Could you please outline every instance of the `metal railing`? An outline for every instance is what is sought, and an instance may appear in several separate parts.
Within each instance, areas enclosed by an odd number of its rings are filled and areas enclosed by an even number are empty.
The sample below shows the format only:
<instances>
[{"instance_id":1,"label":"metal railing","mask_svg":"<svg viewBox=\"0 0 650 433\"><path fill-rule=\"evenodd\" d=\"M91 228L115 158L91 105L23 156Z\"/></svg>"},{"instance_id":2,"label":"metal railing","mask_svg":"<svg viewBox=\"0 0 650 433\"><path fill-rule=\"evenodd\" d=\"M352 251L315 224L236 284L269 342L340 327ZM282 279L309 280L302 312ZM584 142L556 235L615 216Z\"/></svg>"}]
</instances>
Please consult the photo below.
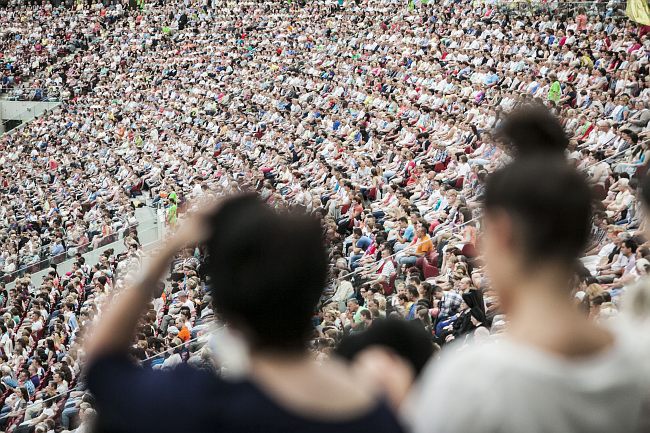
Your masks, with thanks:
<instances>
[{"instance_id":1,"label":"metal railing","mask_svg":"<svg viewBox=\"0 0 650 433\"><path fill-rule=\"evenodd\" d=\"M108 249L112 249L118 254L127 250L127 248L123 241L126 235L135 232L143 246L149 246L154 245L161 240L159 228L155 225L143 230L139 228L139 224L135 224L112 234L101 238L93 245L90 243L71 246L63 253L45 258L37 262L26 265L15 271L8 273L4 273L0 272L0 281L6 284L10 283L27 274L31 276L56 265L58 274L62 274L72 269L72 264L77 260L75 256L80 253L85 259L86 263L93 265L99 261L99 257Z\"/></svg>"},{"instance_id":2,"label":"metal railing","mask_svg":"<svg viewBox=\"0 0 650 433\"><path fill-rule=\"evenodd\" d=\"M25 109L24 109L8 118L2 119L3 123L13 120L19 120L23 122L29 121L35 118L37 118L55 109L59 105L57 101L22 101L4 100L0 100L0 104L7 102L12 103L25 103Z\"/></svg>"},{"instance_id":3,"label":"metal railing","mask_svg":"<svg viewBox=\"0 0 650 433\"><path fill-rule=\"evenodd\" d=\"M62 99L62 95L65 89L61 86L57 85L49 85L41 87L35 87L21 83L21 84L15 86L7 85L0 87L0 94L5 95L5 99L12 101L23 101L46 102L57 102Z\"/></svg>"}]
</instances>

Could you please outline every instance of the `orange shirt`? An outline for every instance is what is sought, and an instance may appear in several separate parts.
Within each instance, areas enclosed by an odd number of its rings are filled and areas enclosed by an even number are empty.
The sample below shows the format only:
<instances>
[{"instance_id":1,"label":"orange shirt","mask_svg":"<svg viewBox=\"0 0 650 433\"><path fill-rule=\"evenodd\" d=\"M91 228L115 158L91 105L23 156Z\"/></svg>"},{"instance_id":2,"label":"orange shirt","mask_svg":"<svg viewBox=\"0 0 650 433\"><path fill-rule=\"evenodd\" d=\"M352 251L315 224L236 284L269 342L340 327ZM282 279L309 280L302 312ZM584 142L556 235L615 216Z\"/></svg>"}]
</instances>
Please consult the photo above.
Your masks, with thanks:
<instances>
[{"instance_id":1,"label":"orange shirt","mask_svg":"<svg viewBox=\"0 0 650 433\"><path fill-rule=\"evenodd\" d=\"M190 338L190 333L187 327L185 326L183 326L179 332L178 337L179 338L184 342L188 341Z\"/></svg>"},{"instance_id":2,"label":"orange shirt","mask_svg":"<svg viewBox=\"0 0 650 433\"><path fill-rule=\"evenodd\" d=\"M431 239L427 234L423 239L417 239L418 245L416 250L416 254L420 255L421 254L425 254L425 255L433 250L433 245Z\"/></svg>"}]
</instances>

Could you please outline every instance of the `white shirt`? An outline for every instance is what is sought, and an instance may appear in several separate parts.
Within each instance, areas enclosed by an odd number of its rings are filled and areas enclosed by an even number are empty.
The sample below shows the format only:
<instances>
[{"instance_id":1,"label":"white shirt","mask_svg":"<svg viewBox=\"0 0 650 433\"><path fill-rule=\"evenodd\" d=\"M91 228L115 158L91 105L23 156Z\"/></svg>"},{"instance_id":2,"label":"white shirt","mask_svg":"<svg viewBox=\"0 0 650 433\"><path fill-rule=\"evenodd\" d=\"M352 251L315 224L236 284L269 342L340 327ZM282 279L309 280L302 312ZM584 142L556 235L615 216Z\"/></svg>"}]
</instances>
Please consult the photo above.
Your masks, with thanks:
<instances>
[{"instance_id":1,"label":"white shirt","mask_svg":"<svg viewBox=\"0 0 650 433\"><path fill-rule=\"evenodd\" d=\"M629 258L621 253L619 253L617 257L617 260L612 264L611 269L615 270L619 270L624 268L628 265Z\"/></svg>"},{"instance_id":2,"label":"white shirt","mask_svg":"<svg viewBox=\"0 0 650 433\"><path fill-rule=\"evenodd\" d=\"M162 367L161 365L161 369L172 369L182 363L182 359L180 355L181 354L175 353L168 358L164 361Z\"/></svg>"},{"instance_id":3,"label":"white shirt","mask_svg":"<svg viewBox=\"0 0 650 433\"><path fill-rule=\"evenodd\" d=\"M13 342L9 334L5 332L0 339L0 347L1 345L5 355L9 357L12 354L13 350Z\"/></svg>"},{"instance_id":4,"label":"white shirt","mask_svg":"<svg viewBox=\"0 0 650 433\"><path fill-rule=\"evenodd\" d=\"M468 176L471 172L471 166L467 163L459 163L457 170L459 177L462 177L467 178Z\"/></svg>"},{"instance_id":5,"label":"white shirt","mask_svg":"<svg viewBox=\"0 0 650 433\"><path fill-rule=\"evenodd\" d=\"M629 334L617 335L614 346L605 353L580 361L563 359L505 338L471 346L461 351L445 352L441 359L433 362L426 369L418 388L414 393L406 419L412 421L414 433L442 432L449 433L522 433L570 432L575 433L623 433L639 431L643 401L646 405L650 394L649 379L641 348Z\"/></svg>"},{"instance_id":6,"label":"white shirt","mask_svg":"<svg viewBox=\"0 0 650 433\"><path fill-rule=\"evenodd\" d=\"M610 242L602 247L598 254L599 258L607 257L613 252L616 247L616 245L612 242Z\"/></svg>"}]
</instances>

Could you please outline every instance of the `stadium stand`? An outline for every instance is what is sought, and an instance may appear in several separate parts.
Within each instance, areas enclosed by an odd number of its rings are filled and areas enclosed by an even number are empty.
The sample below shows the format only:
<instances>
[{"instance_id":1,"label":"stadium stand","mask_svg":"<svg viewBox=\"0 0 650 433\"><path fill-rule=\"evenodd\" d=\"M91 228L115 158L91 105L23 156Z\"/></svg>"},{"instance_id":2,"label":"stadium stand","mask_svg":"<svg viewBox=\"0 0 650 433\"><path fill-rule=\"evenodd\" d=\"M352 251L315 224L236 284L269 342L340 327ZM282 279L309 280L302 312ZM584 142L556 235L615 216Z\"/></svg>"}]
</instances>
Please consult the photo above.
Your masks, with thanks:
<instances>
[{"instance_id":1,"label":"stadium stand","mask_svg":"<svg viewBox=\"0 0 650 433\"><path fill-rule=\"evenodd\" d=\"M167 227L176 228L195 199L234 191L255 190L269 206L299 208L322 218L333 273L319 303L314 353L325 359L344 335L360 333L378 319L390 316L419 321L440 347L455 339L468 343L484 332L498 337L506 323L476 247L487 177L513 160L499 133L507 114L523 106L545 106L560 122L568 138L568 159L586 175L599 198L576 300L594 320L604 322L618 314L620 297L650 269L644 209L636 191L650 161L650 73L648 28L620 15L620 3L532 4L515 8L495 2L453 1L204 1L189 0L128 5L117 2L33 5L15 1L0 9L2 86L6 99L63 101L57 109L0 138L0 269L3 281L1 300L2 401L0 428L23 431L84 430L95 416L94 401L84 384L82 338L142 258L134 207L142 204L165 209ZM166 369L188 362L211 369L209 350L198 337L207 333L213 314L201 257L185 250L172 265L171 279L140 327L132 355L149 368ZM98 263L85 263L79 254L121 239L130 247L123 255L104 254ZM29 274L65 260L75 260L73 271L59 276L55 269L36 287ZM484 302L479 323L465 297L480 290Z\"/></svg>"}]
</instances>

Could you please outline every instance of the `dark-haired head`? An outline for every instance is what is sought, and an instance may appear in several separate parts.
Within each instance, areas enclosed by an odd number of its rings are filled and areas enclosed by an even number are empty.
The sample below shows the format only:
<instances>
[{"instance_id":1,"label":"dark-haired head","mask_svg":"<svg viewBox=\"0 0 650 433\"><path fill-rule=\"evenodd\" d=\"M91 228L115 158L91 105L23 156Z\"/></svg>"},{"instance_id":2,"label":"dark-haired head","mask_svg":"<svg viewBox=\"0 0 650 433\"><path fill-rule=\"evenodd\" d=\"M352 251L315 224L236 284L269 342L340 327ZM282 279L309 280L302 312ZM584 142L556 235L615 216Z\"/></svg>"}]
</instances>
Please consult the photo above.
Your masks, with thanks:
<instances>
[{"instance_id":1,"label":"dark-haired head","mask_svg":"<svg viewBox=\"0 0 650 433\"><path fill-rule=\"evenodd\" d=\"M636 253L638 246L637 242L635 240L631 239L627 239L622 242L621 248L621 252L625 254L626 255L631 255Z\"/></svg>"},{"instance_id":2,"label":"dark-haired head","mask_svg":"<svg viewBox=\"0 0 650 433\"><path fill-rule=\"evenodd\" d=\"M531 262L535 262L551 260L566 261L574 260L582 253L588 238L591 225L592 205L592 193L584 175L578 172L565 161L558 158L526 158L515 162L489 176L486 187L485 202L485 209L488 216L501 213L508 215L519 254Z\"/></svg>"},{"instance_id":3,"label":"dark-haired head","mask_svg":"<svg viewBox=\"0 0 650 433\"><path fill-rule=\"evenodd\" d=\"M406 361L413 369L415 376L419 375L435 351L430 337L423 327L414 322L409 322L397 319L377 320L367 331L344 338L336 349L336 353L340 356L351 361L364 351L372 347L379 347L391 351Z\"/></svg>"},{"instance_id":4,"label":"dark-haired head","mask_svg":"<svg viewBox=\"0 0 650 433\"><path fill-rule=\"evenodd\" d=\"M541 104L525 104L510 114L497 129L496 136L511 156L516 157L532 156L541 154L547 157L552 155L563 156L569 142L564 130L555 116Z\"/></svg>"},{"instance_id":5,"label":"dark-haired head","mask_svg":"<svg viewBox=\"0 0 650 433\"><path fill-rule=\"evenodd\" d=\"M585 178L561 158L538 155L534 158L522 158L489 176L485 196L485 218L483 244L487 268L493 280L493 285L503 293L512 291L525 282L529 282L538 277L556 281L559 289L563 289L561 281L569 281L574 273L576 261L582 254L587 243L591 227L592 203L591 190Z\"/></svg>"},{"instance_id":6,"label":"dark-haired head","mask_svg":"<svg viewBox=\"0 0 650 433\"><path fill-rule=\"evenodd\" d=\"M253 350L275 350L279 351L298 350L304 348L311 329L311 317L325 283L327 271L327 258L322 239L321 227L317 220L303 214L275 211L261 201L253 193L234 197L226 201L212 218L211 225L216 229L207 243L209 257L208 263L212 286L212 297L216 310L225 321L244 334Z\"/></svg>"}]
</instances>

